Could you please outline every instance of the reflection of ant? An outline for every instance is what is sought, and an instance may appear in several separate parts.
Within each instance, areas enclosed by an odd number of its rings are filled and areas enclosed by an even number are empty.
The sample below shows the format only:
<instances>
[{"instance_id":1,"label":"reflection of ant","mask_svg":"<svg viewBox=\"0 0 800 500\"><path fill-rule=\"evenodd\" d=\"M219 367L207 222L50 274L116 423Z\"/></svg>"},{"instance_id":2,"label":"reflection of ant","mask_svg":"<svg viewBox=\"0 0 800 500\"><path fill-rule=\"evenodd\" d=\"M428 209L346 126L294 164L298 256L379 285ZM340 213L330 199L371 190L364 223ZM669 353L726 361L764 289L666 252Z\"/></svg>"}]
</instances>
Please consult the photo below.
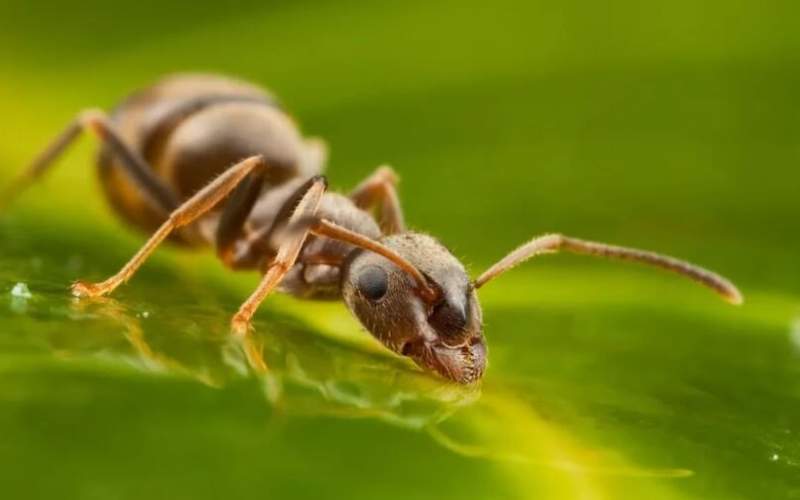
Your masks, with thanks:
<instances>
[{"instance_id":1,"label":"reflection of ant","mask_svg":"<svg viewBox=\"0 0 800 500\"><path fill-rule=\"evenodd\" d=\"M163 372L188 376L206 385L217 387L223 385L223 380L219 376L219 366L212 367L208 366L194 368L152 347L147 340L139 318L130 314L126 306L111 297L100 297L90 302L74 300L71 309L82 317L86 315L107 319L122 327L122 333L129 346L133 348L139 360L145 368ZM89 350L108 349L118 354L124 347L118 344L118 339L112 335L103 335L100 346L93 344L89 346ZM63 346L64 338L59 341L59 352L69 352L69 346ZM214 356L202 356L198 358L207 361L216 357ZM75 339L74 343L80 343L83 339Z\"/></svg>"},{"instance_id":2,"label":"reflection of ant","mask_svg":"<svg viewBox=\"0 0 800 500\"><path fill-rule=\"evenodd\" d=\"M315 338L312 342L300 331L292 331L276 336L259 331L242 337L212 334L199 338L192 336L190 345L156 347L155 342L148 342L142 321L123 304L110 297L102 297L95 301L74 301L72 307L79 317L89 316L109 320L122 327L122 333L130 346L136 351L137 364L144 369L188 377L213 387L221 387L231 380L250 374L260 380L266 398L272 407L291 414L329 415L351 418L375 418L405 427L420 429L440 423L461 408L473 403L481 393L479 387L442 384L417 372L396 369L381 356L355 352ZM100 340L94 339L87 349L124 355L127 350L116 335L103 335ZM64 344L69 340L59 336L57 349L61 354L74 355L75 350ZM69 341L85 346L86 338L70 337ZM173 332L168 339L184 337ZM282 332L287 326L281 325Z\"/></svg>"},{"instance_id":3,"label":"reflection of ant","mask_svg":"<svg viewBox=\"0 0 800 500\"><path fill-rule=\"evenodd\" d=\"M295 124L268 93L247 83L219 77L194 75L168 78L128 98L109 116L98 110L84 111L27 169L9 191L4 202L44 172L83 129L93 132L103 141L98 163L103 186L112 206L124 218L153 235L117 274L100 283L77 282L72 286L74 295L95 297L107 294L129 279L162 241L169 237L188 245L214 245L221 260L231 268L257 269L264 273L260 284L233 317L232 327L244 335L259 304L277 287L301 297L341 297L366 328L388 348L445 377L466 384L482 378L487 356L482 329L482 317L476 290L495 277L535 255L563 251L640 262L676 272L712 288L733 304L742 302L740 292L725 278L686 262L650 252L591 242L554 234L536 238L510 253L472 282L461 263L433 237L406 230L396 191L397 176L387 167L379 168L348 196L327 191L327 183L321 175L326 155L322 141L303 139ZM379 222L369 212L375 207L381 213Z\"/></svg>"},{"instance_id":4,"label":"reflection of ant","mask_svg":"<svg viewBox=\"0 0 800 500\"><path fill-rule=\"evenodd\" d=\"M382 358L372 360L370 355L356 353L315 338L308 342L308 336L296 331L267 339L262 331L242 337L213 335L203 338L191 337L191 343L182 350L156 346L149 342L139 315L132 315L126 306L111 298L101 298L96 301L74 301L72 307L76 318L97 317L121 326L125 338L136 352L134 365L146 370L187 377L213 387L221 387L231 380L251 374L260 380L264 396L278 414L377 419L393 425L426 433L438 445L465 457L513 463L538 469L555 470L563 474L563 484L583 485L591 475L617 475L633 477L684 477L692 473L684 469L649 469L624 465L582 448L559 429L557 423L542 418L534 410L519 402L518 397L497 386L478 403L481 392L479 387L440 383L415 372L395 369ZM84 347L65 345L65 337L56 342L60 353L71 356L82 350L122 356L127 365L132 361L119 337L105 332L86 347L86 336L68 338ZM452 417L467 406L471 408L466 419ZM524 421L525 425L497 425L498 422L515 422ZM450 429L458 429L452 436Z\"/></svg>"}]
</instances>

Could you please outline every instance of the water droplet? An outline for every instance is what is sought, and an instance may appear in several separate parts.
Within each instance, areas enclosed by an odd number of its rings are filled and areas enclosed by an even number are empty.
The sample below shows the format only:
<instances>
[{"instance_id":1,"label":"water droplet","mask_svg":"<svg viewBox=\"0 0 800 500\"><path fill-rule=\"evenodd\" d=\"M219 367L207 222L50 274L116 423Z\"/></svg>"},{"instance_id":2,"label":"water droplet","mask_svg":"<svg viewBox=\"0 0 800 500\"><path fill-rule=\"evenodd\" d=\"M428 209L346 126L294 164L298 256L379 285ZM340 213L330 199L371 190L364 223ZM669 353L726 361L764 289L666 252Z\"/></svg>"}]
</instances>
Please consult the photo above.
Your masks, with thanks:
<instances>
[{"instance_id":1,"label":"water droplet","mask_svg":"<svg viewBox=\"0 0 800 500\"><path fill-rule=\"evenodd\" d=\"M24 299L28 299L32 297L32 295L27 285L22 282L17 282L11 290L11 295L16 298Z\"/></svg>"},{"instance_id":2,"label":"water droplet","mask_svg":"<svg viewBox=\"0 0 800 500\"><path fill-rule=\"evenodd\" d=\"M18 314L23 314L27 311L28 301L33 296L26 284L22 282L17 282L10 292L11 297L10 302L10 307L12 311Z\"/></svg>"}]
</instances>

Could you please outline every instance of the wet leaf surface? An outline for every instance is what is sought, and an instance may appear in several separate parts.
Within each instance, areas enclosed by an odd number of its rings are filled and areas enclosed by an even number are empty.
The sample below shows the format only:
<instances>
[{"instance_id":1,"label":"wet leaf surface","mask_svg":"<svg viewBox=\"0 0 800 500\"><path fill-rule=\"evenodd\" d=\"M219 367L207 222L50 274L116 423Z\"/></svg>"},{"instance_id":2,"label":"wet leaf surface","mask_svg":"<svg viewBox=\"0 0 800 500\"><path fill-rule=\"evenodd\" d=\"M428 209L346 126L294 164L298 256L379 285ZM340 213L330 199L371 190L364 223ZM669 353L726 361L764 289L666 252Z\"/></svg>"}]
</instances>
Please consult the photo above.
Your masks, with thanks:
<instances>
[{"instance_id":1,"label":"wet leaf surface","mask_svg":"<svg viewBox=\"0 0 800 500\"><path fill-rule=\"evenodd\" d=\"M594 7L583 2L416 2L393 5L355 2L285 2L235 11L222 4L182 5L53 2L46 11L10 0L0 5L0 102L6 124L0 137L0 182L4 183L81 108L113 105L120 97L168 72L199 69L226 72L271 86L309 133L330 141L330 185L346 190L382 162L391 162L402 176L401 195L410 225L440 237L475 273L533 234L555 230L584 237L660 250L710 266L738 282L748 301L737 309L679 279L640 269L559 256L526 265L481 290L491 363L482 385L464 388L427 375L378 346L339 303L311 303L271 296L257 314L255 334L244 342L228 335L229 317L256 283L255 275L229 273L209 254L160 249L133 280L107 300L77 301L68 295L69 282L108 277L143 241L111 215L93 179L90 140L83 140L47 179L0 213L0 482L7 498L372 498L703 499L800 498L800 232L796 231L800 123L793 105L800 77L795 61L800 35L792 2L675 2L645 11L634 1Z\"/></svg>"}]
</instances>

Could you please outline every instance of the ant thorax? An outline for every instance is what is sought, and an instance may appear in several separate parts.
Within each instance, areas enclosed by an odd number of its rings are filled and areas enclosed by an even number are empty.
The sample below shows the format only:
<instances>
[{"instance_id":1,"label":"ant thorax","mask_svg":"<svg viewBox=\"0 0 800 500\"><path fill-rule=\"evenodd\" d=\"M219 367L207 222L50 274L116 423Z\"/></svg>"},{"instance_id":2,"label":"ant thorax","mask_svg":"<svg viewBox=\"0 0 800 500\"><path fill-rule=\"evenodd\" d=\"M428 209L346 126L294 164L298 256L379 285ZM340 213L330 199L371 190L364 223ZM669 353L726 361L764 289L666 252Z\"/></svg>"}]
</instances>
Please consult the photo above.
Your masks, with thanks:
<instances>
[{"instance_id":1,"label":"ant thorax","mask_svg":"<svg viewBox=\"0 0 800 500\"><path fill-rule=\"evenodd\" d=\"M297 259L280 283L279 290L299 298L323 300L335 300L341 297L340 285L341 269L348 257L357 248L350 244L337 240L309 235ZM269 241L268 249L248 249L252 252L261 252L263 255L256 255L262 263L273 259L281 246L281 229L280 210L303 183L302 178L288 182L265 192L254 207L251 224L255 227L270 227L275 234ZM369 213L355 206L349 198L338 193L326 192L322 198L317 213L319 217L371 238L378 239L382 236L379 226Z\"/></svg>"}]
</instances>

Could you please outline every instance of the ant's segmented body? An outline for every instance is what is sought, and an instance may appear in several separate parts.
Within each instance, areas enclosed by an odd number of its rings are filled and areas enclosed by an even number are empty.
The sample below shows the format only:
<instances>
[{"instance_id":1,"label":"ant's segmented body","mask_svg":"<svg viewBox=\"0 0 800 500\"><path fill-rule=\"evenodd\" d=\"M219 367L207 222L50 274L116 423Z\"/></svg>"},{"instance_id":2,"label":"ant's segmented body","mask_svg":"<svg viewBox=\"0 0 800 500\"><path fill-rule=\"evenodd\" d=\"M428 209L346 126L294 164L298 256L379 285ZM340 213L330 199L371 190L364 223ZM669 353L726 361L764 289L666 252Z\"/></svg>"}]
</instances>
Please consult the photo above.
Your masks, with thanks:
<instances>
[{"instance_id":1,"label":"ant's segmented body","mask_svg":"<svg viewBox=\"0 0 800 500\"><path fill-rule=\"evenodd\" d=\"M363 325L388 348L447 378L466 384L482 378L487 354L482 331L482 318L476 290L493 278L532 256L561 250L643 262L680 273L716 290L732 303L741 303L739 291L724 278L688 263L654 253L553 235L536 238L510 253L475 280L470 280L462 264L441 244L428 235L406 231L395 187L397 179L390 167L380 167L347 196L328 191L321 173L327 156L323 141L303 138L297 128L266 91L243 82L216 76L191 75L170 77L128 98L107 117L102 111L84 111L19 178L6 197L6 201L47 170L52 163L84 129L93 132L103 141L98 163L102 184L110 204L122 218L153 235L119 272L101 283L76 282L71 289L77 297L105 295L130 278L158 244L168 237L185 245L213 245L223 263L234 269L257 269L264 274L258 287L233 317L232 329L245 335L257 307L275 287L302 298L341 298Z\"/></svg>"}]
</instances>

